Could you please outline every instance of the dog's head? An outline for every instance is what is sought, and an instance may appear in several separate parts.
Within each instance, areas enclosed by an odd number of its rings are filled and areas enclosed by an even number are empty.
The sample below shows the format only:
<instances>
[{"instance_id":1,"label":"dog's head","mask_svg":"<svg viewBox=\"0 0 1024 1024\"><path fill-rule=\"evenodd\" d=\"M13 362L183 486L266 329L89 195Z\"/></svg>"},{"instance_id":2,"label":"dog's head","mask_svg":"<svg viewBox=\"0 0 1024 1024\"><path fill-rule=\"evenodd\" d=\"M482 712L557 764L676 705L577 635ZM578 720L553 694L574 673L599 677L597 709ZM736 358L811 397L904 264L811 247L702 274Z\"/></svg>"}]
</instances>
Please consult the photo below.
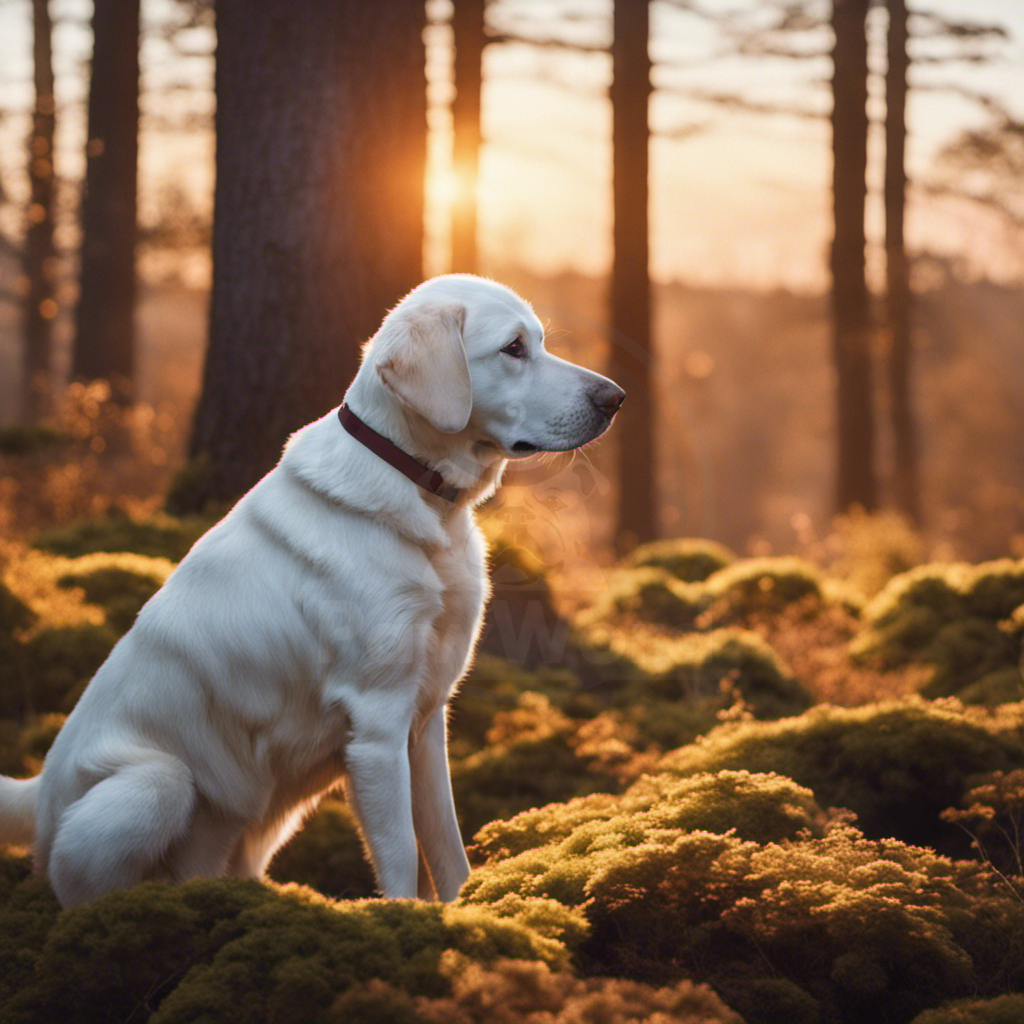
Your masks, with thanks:
<instances>
[{"instance_id":1,"label":"dog's head","mask_svg":"<svg viewBox=\"0 0 1024 1024\"><path fill-rule=\"evenodd\" d=\"M364 369L371 366L387 394L442 435L462 435L472 446L508 458L520 458L539 452L574 450L605 432L624 397L624 391L609 379L550 354L544 347L544 329L531 307L509 288L472 275L449 275L433 279L416 288L390 313L364 353Z\"/></svg>"}]
</instances>

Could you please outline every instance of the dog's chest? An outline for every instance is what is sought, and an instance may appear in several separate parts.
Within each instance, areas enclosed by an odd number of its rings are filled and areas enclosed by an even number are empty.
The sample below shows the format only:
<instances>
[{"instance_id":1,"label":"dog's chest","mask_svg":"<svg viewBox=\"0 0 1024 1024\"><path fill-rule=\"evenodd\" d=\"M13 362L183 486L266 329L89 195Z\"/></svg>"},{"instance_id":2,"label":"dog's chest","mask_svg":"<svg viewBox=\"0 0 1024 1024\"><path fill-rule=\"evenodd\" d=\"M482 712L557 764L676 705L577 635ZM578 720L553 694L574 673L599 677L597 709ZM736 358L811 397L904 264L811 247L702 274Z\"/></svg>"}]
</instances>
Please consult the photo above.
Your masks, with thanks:
<instances>
[{"instance_id":1,"label":"dog's chest","mask_svg":"<svg viewBox=\"0 0 1024 1024\"><path fill-rule=\"evenodd\" d=\"M440 607L430 625L426 670L421 677L420 708L428 712L449 698L456 682L465 670L479 630L488 589L485 546L474 524L470 524L452 536L453 543L449 548L431 553L430 564L440 584Z\"/></svg>"}]
</instances>

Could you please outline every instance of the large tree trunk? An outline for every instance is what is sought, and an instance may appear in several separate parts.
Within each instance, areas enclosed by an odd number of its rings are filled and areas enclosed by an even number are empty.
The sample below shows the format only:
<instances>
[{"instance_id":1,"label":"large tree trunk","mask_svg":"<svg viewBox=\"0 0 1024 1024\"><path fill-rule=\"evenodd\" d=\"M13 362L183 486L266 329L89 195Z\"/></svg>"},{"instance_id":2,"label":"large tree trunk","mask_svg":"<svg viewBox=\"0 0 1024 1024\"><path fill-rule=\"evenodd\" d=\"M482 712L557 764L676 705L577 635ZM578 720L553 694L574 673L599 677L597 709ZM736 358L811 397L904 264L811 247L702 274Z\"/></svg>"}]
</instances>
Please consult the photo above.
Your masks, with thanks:
<instances>
[{"instance_id":1,"label":"large tree trunk","mask_svg":"<svg viewBox=\"0 0 1024 1024\"><path fill-rule=\"evenodd\" d=\"M139 0L95 0L93 12L94 42L88 108L87 164L81 217L82 227L80 286L71 374L78 378L109 380L115 399L131 400L134 375L134 314L136 291L135 255L139 92Z\"/></svg>"},{"instance_id":2,"label":"large tree trunk","mask_svg":"<svg viewBox=\"0 0 1024 1024\"><path fill-rule=\"evenodd\" d=\"M455 50L454 61L455 96L452 103L453 127L453 162L458 188L452 211L452 248L451 267L453 272L476 273L478 265L477 250L477 220L479 155L482 139L481 124L482 58L485 41L485 16L486 0L454 0L452 23Z\"/></svg>"},{"instance_id":3,"label":"large tree trunk","mask_svg":"<svg viewBox=\"0 0 1024 1024\"><path fill-rule=\"evenodd\" d=\"M857 504L869 511L877 506L874 466L874 435L869 303L865 272L865 205L868 120L867 115L867 52L865 24L869 0L834 0L832 15L834 35L832 93L834 239L831 250L833 345L837 393L837 454L836 505L840 513Z\"/></svg>"},{"instance_id":4,"label":"large tree trunk","mask_svg":"<svg viewBox=\"0 0 1024 1024\"><path fill-rule=\"evenodd\" d=\"M57 263L54 244L54 157L53 148L55 121L54 78L52 63L52 28L48 0L33 0L33 50L35 101L28 156L30 196L21 267L27 286L22 308L23 361L22 418L28 423L48 413L52 399L52 321L57 312L55 293Z\"/></svg>"},{"instance_id":5,"label":"large tree trunk","mask_svg":"<svg viewBox=\"0 0 1024 1024\"><path fill-rule=\"evenodd\" d=\"M191 446L198 479L190 495L178 494L179 509L235 500L274 465L289 434L337 405L357 367L362 343L373 334L386 311L421 280L426 126L424 7L422 0L393 0L383 5L353 0L218 0L216 74L217 175L213 238L214 271L207 356Z\"/></svg>"},{"instance_id":6,"label":"large tree trunk","mask_svg":"<svg viewBox=\"0 0 1024 1024\"><path fill-rule=\"evenodd\" d=\"M894 444L895 495L897 506L912 522L919 524L921 519L920 486L915 423L911 393L912 338L911 333L911 294L904 236L906 182L905 157L908 50L907 8L905 0L888 0L889 19L886 88L885 222L887 267L887 312L890 336L888 370L891 420Z\"/></svg>"},{"instance_id":7,"label":"large tree trunk","mask_svg":"<svg viewBox=\"0 0 1024 1024\"><path fill-rule=\"evenodd\" d=\"M620 411L616 431L620 454L616 546L622 552L656 537L657 525L654 433L653 354L651 340L651 301L649 273L648 198L650 63L648 52L649 24L648 2L637 0L616 0L614 5L613 78L610 92L613 111L613 259L611 289L612 351L610 374L627 392L627 399Z\"/></svg>"}]
</instances>

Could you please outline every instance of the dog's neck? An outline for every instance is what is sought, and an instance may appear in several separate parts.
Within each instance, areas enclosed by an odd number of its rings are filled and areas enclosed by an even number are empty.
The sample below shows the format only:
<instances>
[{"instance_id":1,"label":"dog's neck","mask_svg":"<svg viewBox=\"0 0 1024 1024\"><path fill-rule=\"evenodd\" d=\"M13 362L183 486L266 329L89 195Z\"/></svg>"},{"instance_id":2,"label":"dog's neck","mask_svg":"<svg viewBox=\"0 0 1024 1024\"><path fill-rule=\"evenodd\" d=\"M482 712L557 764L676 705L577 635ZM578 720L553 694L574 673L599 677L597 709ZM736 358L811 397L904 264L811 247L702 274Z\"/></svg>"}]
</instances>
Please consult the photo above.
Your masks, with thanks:
<instances>
[{"instance_id":1,"label":"dog's neck","mask_svg":"<svg viewBox=\"0 0 1024 1024\"><path fill-rule=\"evenodd\" d=\"M474 443L469 428L457 434L442 434L426 421L386 393L374 395L371 399L363 393L366 386L381 387L375 380L365 381L358 375L345 397L345 403L357 417L408 455L441 475L447 485L460 491L457 500L453 503L431 496L424 498L442 506L474 507L491 496L499 485L507 461L498 450Z\"/></svg>"}]
</instances>

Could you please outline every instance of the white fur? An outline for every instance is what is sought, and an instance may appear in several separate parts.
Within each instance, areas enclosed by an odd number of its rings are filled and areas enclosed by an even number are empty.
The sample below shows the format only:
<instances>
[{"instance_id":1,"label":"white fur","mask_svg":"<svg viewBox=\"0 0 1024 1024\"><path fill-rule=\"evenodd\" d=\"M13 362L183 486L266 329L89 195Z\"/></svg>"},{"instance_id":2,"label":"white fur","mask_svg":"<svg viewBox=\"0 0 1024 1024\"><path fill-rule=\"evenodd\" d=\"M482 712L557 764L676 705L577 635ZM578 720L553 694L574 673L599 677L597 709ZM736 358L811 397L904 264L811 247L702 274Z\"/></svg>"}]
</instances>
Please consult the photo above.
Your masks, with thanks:
<instances>
[{"instance_id":1,"label":"white fur","mask_svg":"<svg viewBox=\"0 0 1024 1024\"><path fill-rule=\"evenodd\" d=\"M38 780L0 780L0 841L27 841L35 831L35 867L49 877L64 907L146 879L228 875L258 877L324 793L343 782L385 896L454 899L469 870L458 830L447 764L445 717L449 700L470 661L486 598L485 548L471 509L493 492L516 441L555 451L576 447L605 430L622 391L604 378L555 358L543 350L543 329L528 305L508 289L477 277L447 276L420 285L391 312L369 345L346 397L355 414L465 491L456 505L429 494L348 435L333 412L294 434L277 466L195 545L99 669L54 744ZM519 360L500 350L518 336L526 351Z\"/></svg>"}]
</instances>

